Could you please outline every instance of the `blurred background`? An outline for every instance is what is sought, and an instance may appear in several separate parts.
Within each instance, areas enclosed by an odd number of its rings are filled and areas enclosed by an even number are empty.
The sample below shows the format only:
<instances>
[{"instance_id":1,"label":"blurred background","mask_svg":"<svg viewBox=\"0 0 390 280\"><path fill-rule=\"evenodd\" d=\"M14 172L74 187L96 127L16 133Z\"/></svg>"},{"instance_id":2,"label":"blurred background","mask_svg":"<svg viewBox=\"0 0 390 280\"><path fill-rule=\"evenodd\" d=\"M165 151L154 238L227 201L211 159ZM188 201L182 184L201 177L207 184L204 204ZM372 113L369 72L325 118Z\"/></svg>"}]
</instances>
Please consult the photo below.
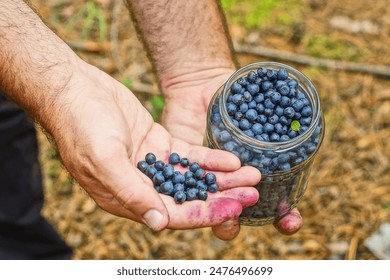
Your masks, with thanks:
<instances>
[{"instance_id":1,"label":"blurred background","mask_svg":"<svg viewBox=\"0 0 390 280\"><path fill-rule=\"evenodd\" d=\"M46 197L44 213L75 251L74 259L377 259L390 254L390 235L376 235L390 220L390 9L386 0L369 1L271 0L221 0L240 66L257 61L277 61L291 65L307 75L312 80L320 95L326 122L326 132L323 144L314 163L307 192L298 207L304 218L303 228L293 236L282 236L271 225L262 227L243 227L238 237L232 241L226 242L215 238L209 229L181 231L166 230L156 234L144 226L106 213L98 208L94 202L67 174L61 165L54 147L40 133L41 159L45 179ZM107 72L132 90L158 122L164 103L144 49L137 36L127 10L121 0L31 0L46 23L62 37L83 59ZM367 243L374 236L374 243ZM374 244L375 250L368 245Z\"/></svg>"}]
</instances>

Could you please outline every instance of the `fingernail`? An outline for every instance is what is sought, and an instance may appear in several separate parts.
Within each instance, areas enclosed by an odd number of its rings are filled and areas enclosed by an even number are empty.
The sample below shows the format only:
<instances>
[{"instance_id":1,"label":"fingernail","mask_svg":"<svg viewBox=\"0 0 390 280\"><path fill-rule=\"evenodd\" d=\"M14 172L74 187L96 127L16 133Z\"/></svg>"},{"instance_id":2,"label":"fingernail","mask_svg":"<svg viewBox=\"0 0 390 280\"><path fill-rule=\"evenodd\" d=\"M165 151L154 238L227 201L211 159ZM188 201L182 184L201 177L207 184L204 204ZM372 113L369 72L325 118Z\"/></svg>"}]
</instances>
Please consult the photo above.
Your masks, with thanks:
<instances>
[{"instance_id":1,"label":"fingernail","mask_svg":"<svg viewBox=\"0 0 390 280\"><path fill-rule=\"evenodd\" d=\"M163 215L158 211L154 209L150 209L152 210L148 210L143 216L144 221L146 225L150 228L155 231L158 231L160 228L161 223L163 219Z\"/></svg>"}]
</instances>

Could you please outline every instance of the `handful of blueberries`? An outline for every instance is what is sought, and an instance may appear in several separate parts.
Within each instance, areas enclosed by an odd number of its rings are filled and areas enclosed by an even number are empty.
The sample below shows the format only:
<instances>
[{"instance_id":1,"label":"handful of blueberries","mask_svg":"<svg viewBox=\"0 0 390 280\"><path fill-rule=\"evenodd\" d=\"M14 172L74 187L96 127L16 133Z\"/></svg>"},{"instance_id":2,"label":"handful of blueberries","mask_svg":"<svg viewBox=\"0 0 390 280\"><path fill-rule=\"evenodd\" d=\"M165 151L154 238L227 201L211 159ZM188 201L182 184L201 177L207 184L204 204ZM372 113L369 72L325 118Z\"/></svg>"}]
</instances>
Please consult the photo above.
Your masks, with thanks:
<instances>
[{"instance_id":1,"label":"handful of blueberries","mask_svg":"<svg viewBox=\"0 0 390 280\"><path fill-rule=\"evenodd\" d=\"M191 201L197 199L202 200L206 200L208 196L208 192L217 192L219 188L217 183L215 174L210 172L206 173L204 169L202 169L198 163L194 162L192 163L185 157L181 158L177 153L171 153L169 157L169 163L165 164L162 160L157 160L155 155L152 153L147 153L144 161L138 161L137 168L151 179L157 192L173 197L176 203L181 204L187 201ZM176 165L179 164L183 167L188 167L189 169L183 174L179 171L174 171L174 165Z\"/></svg>"}]
</instances>

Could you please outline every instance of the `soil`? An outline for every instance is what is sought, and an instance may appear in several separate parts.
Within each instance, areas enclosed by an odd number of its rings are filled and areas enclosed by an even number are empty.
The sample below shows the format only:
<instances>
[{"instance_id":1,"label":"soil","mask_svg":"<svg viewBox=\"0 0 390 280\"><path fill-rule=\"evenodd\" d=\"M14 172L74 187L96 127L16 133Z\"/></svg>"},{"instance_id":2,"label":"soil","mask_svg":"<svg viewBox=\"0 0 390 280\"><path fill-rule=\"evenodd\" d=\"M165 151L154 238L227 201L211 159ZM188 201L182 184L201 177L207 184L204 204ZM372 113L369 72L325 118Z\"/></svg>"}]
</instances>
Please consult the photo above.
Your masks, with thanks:
<instances>
[{"instance_id":1,"label":"soil","mask_svg":"<svg viewBox=\"0 0 390 280\"><path fill-rule=\"evenodd\" d=\"M304 222L302 229L292 236L284 236L278 233L272 225L261 227L243 227L237 238L227 242L216 239L209 228L183 231L166 230L156 234L144 226L131 221L113 216L101 210L76 182L72 181L60 164L54 149L42 134L40 135L41 159L45 179L46 201L43 213L51 221L74 251L74 259L343 259L374 259L378 258L364 245L365 240L385 222L390 220L390 79L366 73L354 73L294 64L287 61L279 61L295 67L310 77L319 92L326 123L325 138L313 166L307 191L299 206ZM247 28L228 17L228 25L234 42L254 46L259 45L281 51L320 56L377 65L390 65L390 10L386 0L370 1L331 1L301 0L302 9L298 13L300 20L282 29L272 26L261 28ZM51 0L33 0L33 4L46 22L84 59L120 80L129 79L134 84L147 85L148 90L133 90L147 109L153 110L152 98L158 91L155 78L143 46L138 39L131 20L124 6L113 0L89 1L96 4L106 24L107 34L95 24L88 31L85 20L75 20L75 14L85 6L85 1ZM252 62L270 60L266 57L237 54L238 61L242 65ZM321 35L325 40L308 43L308 34ZM341 46L333 42L345 42Z\"/></svg>"}]
</instances>

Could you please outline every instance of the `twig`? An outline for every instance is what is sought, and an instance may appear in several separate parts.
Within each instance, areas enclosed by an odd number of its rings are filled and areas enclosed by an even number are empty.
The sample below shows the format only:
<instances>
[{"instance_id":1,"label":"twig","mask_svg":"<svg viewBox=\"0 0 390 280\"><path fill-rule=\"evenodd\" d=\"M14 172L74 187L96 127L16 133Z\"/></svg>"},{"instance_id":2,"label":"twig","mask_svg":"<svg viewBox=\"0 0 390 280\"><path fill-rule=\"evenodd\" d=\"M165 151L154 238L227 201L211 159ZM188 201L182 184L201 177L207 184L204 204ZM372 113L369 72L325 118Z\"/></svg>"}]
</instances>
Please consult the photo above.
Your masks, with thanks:
<instances>
[{"instance_id":1,"label":"twig","mask_svg":"<svg viewBox=\"0 0 390 280\"><path fill-rule=\"evenodd\" d=\"M356 258L357 249L358 245L358 241L359 241L357 237L355 236L353 237L352 237L348 251L347 250L345 259L348 260L355 260Z\"/></svg>"},{"instance_id":2,"label":"twig","mask_svg":"<svg viewBox=\"0 0 390 280\"><path fill-rule=\"evenodd\" d=\"M95 53L99 53L108 51L110 49L110 45L109 42L105 42L85 41L67 41L66 43L73 49L75 49L81 51L85 51Z\"/></svg>"},{"instance_id":3,"label":"twig","mask_svg":"<svg viewBox=\"0 0 390 280\"><path fill-rule=\"evenodd\" d=\"M288 52L279 51L260 46L255 47L246 45L239 44L235 44L234 46L236 53L247 54L264 57L275 59L278 59L295 63L306 65L321 67L332 69L339 70L354 72L367 73L379 76L390 77L390 67L382 65L376 65L361 63L357 63L334 60L317 58Z\"/></svg>"}]
</instances>

